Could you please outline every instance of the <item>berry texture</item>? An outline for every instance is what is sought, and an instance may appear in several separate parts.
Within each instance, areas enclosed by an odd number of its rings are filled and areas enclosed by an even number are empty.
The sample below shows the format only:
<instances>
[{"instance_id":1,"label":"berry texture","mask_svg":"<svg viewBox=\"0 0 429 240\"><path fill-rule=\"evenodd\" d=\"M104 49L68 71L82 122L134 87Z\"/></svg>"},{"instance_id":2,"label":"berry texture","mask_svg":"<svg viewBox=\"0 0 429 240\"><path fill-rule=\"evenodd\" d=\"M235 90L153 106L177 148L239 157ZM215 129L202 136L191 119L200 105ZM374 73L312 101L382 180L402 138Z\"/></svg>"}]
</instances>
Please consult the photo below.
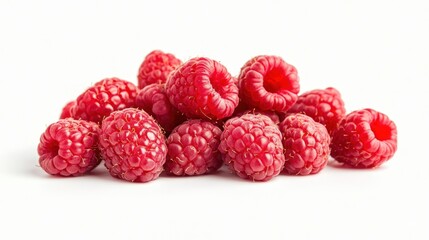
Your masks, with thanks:
<instances>
[{"instance_id":1,"label":"berry texture","mask_svg":"<svg viewBox=\"0 0 429 240\"><path fill-rule=\"evenodd\" d=\"M147 55L141 65L138 71L138 87L141 89L150 84L155 83L165 83L169 74L175 69L182 64L181 60L177 59L174 55L169 53L165 53L159 50L154 50Z\"/></svg>"},{"instance_id":2,"label":"berry texture","mask_svg":"<svg viewBox=\"0 0 429 240\"><path fill-rule=\"evenodd\" d=\"M210 122L198 119L193 119L185 122L174 129L167 139L168 155L166 164L164 165L167 173L180 176L185 175L200 175L214 172L220 168L223 162L222 161L218 146L220 142L220 136L222 132L219 127Z\"/></svg>"},{"instance_id":3,"label":"berry texture","mask_svg":"<svg viewBox=\"0 0 429 240\"><path fill-rule=\"evenodd\" d=\"M301 113L311 117L316 121L324 125L327 129L330 134L336 129L340 121L346 114L346 110L342 99L339 91L334 88L330 87L325 89L317 89L310 91L304 93L299 96L297 101L288 112L291 113Z\"/></svg>"},{"instance_id":4,"label":"berry texture","mask_svg":"<svg viewBox=\"0 0 429 240\"><path fill-rule=\"evenodd\" d=\"M48 174L60 176L77 176L87 173L96 167L100 162L99 151L97 147L99 139L99 126L95 123L82 120L76 120L69 118L65 119L62 119L48 126L44 133L40 136L40 142L37 149L39 156L39 164Z\"/></svg>"},{"instance_id":5,"label":"berry texture","mask_svg":"<svg viewBox=\"0 0 429 240\"><path fill-rule=\"evenodd\" d=\"M106 78L96 83L80 95L78 97L76 101L76 105L73 109L73 118L86 120L99 123L107 116L114 111L132 107L134 107L137 90L136 86L130 82L117 78Z\"/></svg>"},{"instance_id":6,"label":"berry texture","mask_svg":"<svg viewBox=\"0 0 429 240\"><path fill-rule=\"evenodd\" d=\"M246 114L263 115L267 116L268 117L277 125L280 123L280 119L278 114L276 112L272 111L266 111L255 109L251 109L253 110L246 110L242 112L237 113L234 115L238 117Z\"/></svg>"},{"instance_id":7,"label":"berry texture","mask_svg":"<svg viewBox=\"0 0 429 240\"><path fill-rule=\"evenodd\" d=\"M207 58L200 57L191 59L183 64L170 74L166 84L167 94L171 103L180 111L190 118L201 118L211 120L218 120L232 115L239 102L237 82L235 78L231 77L226 68L218 62Z\"/></svg>"},{"instance_id":8,"label":"berry texture","mask_svg":"<svg viewBox=\"0 0 429 240\"><path fill-rule=\"evenodd\" d=\"M116 111L111 114L102 121L99 147L106 166L112 176L128 181L135 182L147 182L158 178L163 169L163 165L166 160L167 148L165 142L165 138L159 126L151 116L142 110L131 108Z\"/></svg>"},{"instance_id":9,"label":"berry texture","mask_svg":"<svg viewBox=\"0 0 429 240\"><path fill-rule=\"evenodd\" d=\"M63 108L61 113L60 115L60 119L70 118L72 117L73 109L76 104L76 101L75 100L68 102Z\"/></svg>"},{"instance_id":10,"label":"berry texture","mask_svg":"<svg viewBox=\"0 0 429 240\"><path fill-rule=\"evenodd\" d=\"M300 87L297 71L295 67L285 62L281 57L261 55L253 58L245 63L245 64L241 69L238 81L240 93L240 97L248 106L263 110L268 110L282 112L287 111L296 102Z\"/></svg>"},{"instance_id":11,"label":"berry texture","mask_svg":"<svg viewBox=\"0 0 429 240\"><path fill-rule=\"evenodd\" d=\"M311 117L301 114L290 114L282 121L279 127L283 137L282 141L283 143L285 158L284 172L291 175L306 175L318 173L326 166L329 158L330 150L330 136L327 131L326 127L319 123L314 121Z\"/></svg>"},{"instance_id":12,"label":"berry texture","mask_svg":"<svg viewBox=\"0 0 429 240\"><path fill-rule=\"evenodd\" d=\"M221 135L221 142L219 146L219 150L222 154L222 158L226 165L241 178L248 179L255 181L267 181L278 175L283 168L285 160L283 152L283 148L281 140L281 134L276 124L275 125L269 117L262 115L246 114L240 117L235 117L228 120L224 126L224 130Z\"/></svg>"},{"instance_id":13,"label":"berry texture","mask_svg":"<svg viewBox=\"0 0 429 240\"><path fill-rule=\"evenodd\" d=\"M155 118L159 124L164 130L167 134L171 132L174 128L185 120L185 118L169 101L166 92L164 84L150 84L139 91L136 98L135 106L144 110Z\"/></svg>"},{"instance_id":14,"label":"berry texture","mask_svg":"<svg viewBox=\"0 0 429 240\"><path fill-rule=\"evenodd\" d=\"M332 136L331 151L331 156L339 162L344 163L352 167L359 168L373 168L378 167L393 156L397 149L397 129L395 123L389 119L386 115L375 110L368 108L351 112L342 119L338 128L334 132Z\"/></svg>"}]
</instances>

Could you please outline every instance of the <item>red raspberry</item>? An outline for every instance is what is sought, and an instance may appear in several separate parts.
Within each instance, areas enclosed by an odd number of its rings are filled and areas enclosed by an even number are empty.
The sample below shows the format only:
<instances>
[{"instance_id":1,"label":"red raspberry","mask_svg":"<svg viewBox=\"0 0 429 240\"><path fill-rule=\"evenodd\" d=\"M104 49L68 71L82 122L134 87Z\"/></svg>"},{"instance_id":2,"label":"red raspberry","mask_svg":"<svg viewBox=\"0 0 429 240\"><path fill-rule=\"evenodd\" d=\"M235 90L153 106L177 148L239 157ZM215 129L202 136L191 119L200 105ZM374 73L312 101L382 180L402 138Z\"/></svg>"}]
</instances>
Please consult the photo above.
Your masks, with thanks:
<instances>
[{"instance_id":1,"label":"red raspberry","mask_svg":"<svg viewBox=\"0 0 429 240\"><path fill-rule=\"evenodd\" d=\"M397 149L397 129L395 123L388 118L385 114L376 111L372 109L364 109L351 112L343 118L338 127L333 133L331 147L331 156L339 162L344 163L352 167L361 168L374 168L379 166L393 156Z\"/></svg>"},{"instance_id":2,"label":"red raspberry","mask_svg":"<svg viewBox=\"0 0 429 240\"><path fill-rule=\"evenodd\" d=\"M40 142L38 146L39 163L43 170L52 175L65 176L76 176L84 174L95 168L100 162L99 151L97 147L99 138L99 126L95 123L82 120L76 120L69 118L65 119L62 119L48 126L44 133L40 136Z\"/></svg>"},{"instance_id":3,"label":"red raspberry","mask_svg":"<svg viewBox=\"0 0 429 240\"><path fill-rule=\"evenodd\" d=\"M136 100L135 106L144 110L155 118L160 125L167 133L167 134L171 132L174 128L185 120L184 116L169 102L166 92L164 84L150 84L145 87L139 91L137 95Z\"/></svg>"},{"instance_id":4,"label":"red raspberry","mask_svg":"<svg viewBox=\"0 0 429 240\"><path fill-rule=\"evenodd\" d=\"M144 111L133 108L123 109L112 113L102 121L99 147L106 166L112 176L132 182L147 182L158 178L164 167L162 167L166 160L167 148L165 142L165 138L160 128L154 119Z\"/></svg>"},{"instance_id":5,"label":"red raspberry","mask_svg":"<svg viewBox=\"0 0 429 240\"><path fill-rule=\"evenodd\" d=\"M165 53L159 50L154 50L147 55L141 65L138 72L138 87L141 89L150 84L155 83L165 83L169 74L181 64L182 64L181 60L177 59L174 55L169 53Z\"/></svg>"},{"instance_id":6,"label":"red raspberry","mask_svg":"<svg viewBox=\"0 0 429 240\"><path fill-rule=\"evenodd\" d=\"M311 117L316 121L324 125L327 129L330 134L336 129L341 119L345 116L346 112L343 101L339 92L339 91L334 88L330 87L323 90L322 89L318 89L310 91L304 93L299 96L297 101L288 112L291 113L301 113Z\"/></svg>"},{"instance_id":7,"label":"red raspberry","mask_svg":"<svg viewBox=\"0 0 429 240\"><path fill-rule=\"evenodd\" d=\"M69 102L63 107L60 117L60 119L71 118L72 116L73 109L76 104L76 101L74 100Z\"/></svg>"},{"instance_id":8,"label":"red raspberry","mask_svg":"<svg viewBox=\"0 0 429 240\"><path fill-rule=\"evenodd\" d=\"M240 117L235 117L228 120L224 126L224 130L221 135L221 142L219 146L219 151L221 152L223 161L240 177L258 181L267 181L278 175L283 168L285 160L283 152L283 148L281 140L281 134L277 126L267 116L261 115L246 114Z\"/></svg>"},{"instance_id":9,"label":"red raspberry","mask_svg":"<svg viewBox=\"0 0 429 240\"><path fill-rule=\"evenodd\" d=\"M327 164L330 152L330 137L325 126L315 121L310 117L302 114L289 114L282 122L279 127L283 137L283 145L285 152L285 158L286 160L284 170L287 174L296 175L308 175L317 173L323 169Z\"/></svg>"},{"instance_id":10,"label":"red raspberry","mask_svg":"<svg viewBox=\"0 0 429 240\"><path fill-rule=\"evenodd\" d=\"M226 68L218 62L207 58L199 57L201 58L194 58L181 65L181 66L170 74L166 84L167 92L170 102L188 117L193 118L200 118L212 120L218 120L232 115L239 101L238 94L238 90L235 79L228 73Z\"/></svg>"},{"instance_id":11,"label":"red raspberry","mask_svg":"<svg viewBox=\"0 0 429 240\"><path fill-rule=\"evenodd\" d=\"M219 127L210 122L198 119L189 120L176 127L167 139L168 153L167 161L164 166L167 172L174 175L200 175L213 172L219 169L223 163L218 148L220 140L220 136L222 132Z\"/></svg>"},{"instance_id":12,"label":"red raspberry","mask_svg":"<svg viewBox=\"0 0 429 240\"><path fill-rule=\"evenodd\" d=\"M275 56L271 56L261 55L253 58L245 63L245 64L241 69L238 81L240 92L240 97L248 106L257 108L263 110L268 110L282 112L287 111L296 102L298 93L300 89L299 80L296 68L293 66L285 62L281 57Z\"/></svg>"},{"instance_id":13,"label":"red raspberry","mask_svg":"<svg viewBox=\"0 0 429 240\"><path fill-rule=\"evenodd\" d=\"M252 109L250 110L246 110L242 112L240 112L234 115L237 117L241 116L245 114L263 115L267 116L268 117L277 125L280 123L280 119L278 114L276 112L272 111L265 111L256 109Z\"/></svg>"},{"instance_id":14,"label":"red raspberry","mask_svg":"<svg viewBox=\"0 0 429 240\"><path fill-rule=\"evenodd\" d=\"M73 118L91 121L99 123L112 112L134 106L137 89L135 85L130 82L117 78L106 78L96 83L79 96L76 101L76 105L73 109Z\"/></svg>"}]
</instances>

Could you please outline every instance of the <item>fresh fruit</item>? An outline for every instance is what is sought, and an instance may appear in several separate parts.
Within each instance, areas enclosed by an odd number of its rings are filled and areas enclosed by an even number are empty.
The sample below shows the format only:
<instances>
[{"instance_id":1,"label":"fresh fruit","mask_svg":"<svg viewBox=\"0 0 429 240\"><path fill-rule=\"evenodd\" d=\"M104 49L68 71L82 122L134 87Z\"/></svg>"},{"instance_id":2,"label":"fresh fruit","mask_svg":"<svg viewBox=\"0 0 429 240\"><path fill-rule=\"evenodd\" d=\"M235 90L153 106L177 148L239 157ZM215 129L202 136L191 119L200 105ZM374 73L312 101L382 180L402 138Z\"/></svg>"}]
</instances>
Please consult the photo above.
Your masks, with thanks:
<instances>
[{"instance_id":1,"label":"fresh fruit","mask_svg":"<svg viewBox=\"0 0 429 240\"><path fill-rule=\"evenodd\" d=\"M278 175L283 168L285 160L281 138L281 134L276 124L268 117L263 115L246 114L239 117L235 117L228 120L224 126L224 130L221 135L221 141L219 147L219 151L221 152L223 161L228 165L231 170L236 173L239 177L256 181L267 181Z\"/></svg>"},{"instance_id":2,"label":"fresh fruit","mask_svg":"<svg viewBox=\"0 0 429 240\"><path fill-rule=\"evenodd\" d=\"M76 102L77 101L73 100L69 102L63 107L63 108L60 115L60 119L71 118L72 116L73 109L76 104Z\"/></svg>"},{"instance_id":3,"label":"fresh fruit","mask_svg":"<svg viewBox=\"0 0 429 240\"><path fill-rule=\"evenodd\" d=\"M279 127L283 137L282 141L283 143L285 159L285 163L284 172L291 175L305 175L314 174L320 172L327 164L330 152L330 137L325 126L315 121L310 117L302 114L290 114L280 123Z\"/></svg>"},{"instance_id":4,"label":"fresh fruit","mask_svg":"<svg viewBox=\"0 0 429 240\"><path fill-rule=\"evenodd\" d=\"M147 55L141 65L138 71L138 87L141 89L150 84L155 83L165 83L169 74L181 64L183 63L172 54L163 52L159 50L154 50Z\"/></svg>"},{"instance_id":5,"label":"fresh fruit","mask_svg":"<svg viewBox=\"0 0 429 240\"><path fill-rule=\"evenodd\" d=\"M331 147L331 156L337 161L356 168L373 168L378 167L393 156L397 149L397 129L395 123L384 114L372 109L366 108L367 109L357 110L350 113L345 116L340 123L339 127L333 132Z\"/></svg>"},{"instance_id":6,"label":"fresh fruit","mask_svg":"<svg viewBox=\"0 0 429 240\"><path fill-rule=\"evenodd\" d=\"M306 92L298 96L297 102L287 111L290 113L301 113L311 117L316 121L324 125L327 129L330 134L336 129L340 121L346 114L346 110L342 99L339 91L334 88L330 87L325 89L317 89Z\"/></svg>"},{"instance_id":7,"label":"fresh fruit","mask_svg":"<svg viewBox=\"0 0 429 240\"><path fill-rule=\"evenodd\" d=\"M239 102L237 84L236 79L232 77L225 67L218 62L205 57L200 57L191 59L180 66L170 74L166 84L167 94L171 103L189 118L200 118L210 120L219 120L232 115Z\"/></svg>"},{"instance_id":8,"label":"fresh fruit","mask_svg":"<svg viewBox=\"0 0 429 240\"><path fill-rule=\"evenodd\" d=\"M210 122L204 120L195 119L189 120L176 127L167 139L167 144L168 150L167 161L164 166L167 173L180 176L185 175L200 175L214 172L220 168L223 163L221 157L218 147L220 140L221 131L219 127Z\"/></svg>"},{"instance_id":9,"label":"fresh fruit","mask_svg":"<svg viewBox=\"0 0 429 240\"><path fill-rule=\"evenodd\" d=\"M295 67L285 62L281 57L262 55L253 58L246 62L244 66L242 67L238 78L238 82L240 94L240 99L243 100L246 105L262 110L266 110L284 112L288 110L296 102L300 87L297 71Z\"/></svg>"},{"instance_id":10,"label":"fresh fruit","mask_svg":"<svg viewBox=\"0 0 429 240\"><path fill-rule=\"evenodd\" d=\"M165 138L159 126L153 118L145 111L133 108L121 110L113 112L102 121L99 147L106 166L112 176L128 181L135 182L147 182L158 178L163 169L163 165L166 160L167 148L165 142Z\"/></svg>"},{"instance_id":11,"label":"fresh fruit","mask_svg":"<svg viewBox=\"0 0 429 240\"><path fill-rule=\"evenodd\" d=\"M97 147L99 139L99 126L95 123L82 120L75 120L67 117L49 125L45 131L41 136L38 146L39 163L42 169L46 171L48 174L60 176L77 176L87 173L96 167L100 162L99 151Z\"/></svg>"},{"instance_id":12,"label":"fresh fruit","mask_svg":"<svg viewBox=\"0 0 429 240\"><path fill-rule=\"evenodd\" d=\"M256 109L252 109L250 110L246 110L242 112L239 112L233 115L237 117L244 115L245 114L253 114L258 115L258 114L267 116L268 117L276 124L278 125L280 122L280 118L278 114L276 112L272 111L265 111Z\"/></svg>"},{"instance_id":13,"label":"fresh fruit","mask_svg":"<svg viewBox=\"0 0 429 240\"><path fill-rule=\"evenodd\" d=\"M166 92L164 84L150 84L145 87L138 92L136 99L135 106L144 110L155 118L159 124L163 129L167 135L177 126L185 120L185 118L169 101Z\"/></svg>"},{"instance_id":14,"label":"fresh fruit","mask_svg":"<svg viewBox=\"0 0 429 240\"><path fill-rule=\"evenodd\" d=\"M114 111L132 107L134 107L135 102L135 98L137 94L137 87L130 82L117 78L106 78L96 83L91 87L90 87L77 98L75 107L73 108L72 117L76 119L81 119L99 123L107 116Z\"/></svg>"}]
</instances>

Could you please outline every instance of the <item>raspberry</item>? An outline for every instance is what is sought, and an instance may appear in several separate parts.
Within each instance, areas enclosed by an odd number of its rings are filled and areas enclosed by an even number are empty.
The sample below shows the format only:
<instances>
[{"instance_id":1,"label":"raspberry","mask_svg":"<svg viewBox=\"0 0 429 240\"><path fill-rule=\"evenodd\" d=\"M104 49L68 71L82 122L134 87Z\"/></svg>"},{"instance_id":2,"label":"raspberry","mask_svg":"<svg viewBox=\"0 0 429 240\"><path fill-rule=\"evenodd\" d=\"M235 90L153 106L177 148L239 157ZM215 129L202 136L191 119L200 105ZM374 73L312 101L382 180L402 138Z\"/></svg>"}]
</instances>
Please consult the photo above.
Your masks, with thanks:
<instances>
[{"instance_id":1,"label":"raspberry","mask_svg":"<svg viewBox=\"0 0 429 240\"><path fill-rule=\"evenodd\" d=\"M241 116L245 114L253 114L258 115L258 114L267 116L268 117L277 125L280 123L280 119L278 114L276 112L272 111L266 111L255 109L250 109L252 110L247 110L242 112L236 113L235 116L237 117Z\"/></svg>"},{"instance_id":2,"label":"raspberry","mask_svg":"<svg viewBox=\"0 0 429 240\"><path fill-rule=\"evenodd\" d=\"M99 151L97 147L99 138L99 126L95 123L82 120L75 120L71 118L61 119L54 123L50 124L40 138L40 142L38 146L39 162L40 165L48 174L62 176L77 176L87 173L93 169L99 164L101 159L99 155Z\"/></svg>"},{"instance_id":3,"label":"raspberry","mask_svg":"<svg viewBox=\"0 0 429 240\"><path fill-rule=\"evenodd\" d=\"M389 119L386 115L369 108L365 109L354 111L345 116L341 121L338 128L333 133L331 147L331 156L339 162L344 163L352 167L359 168L373 168L378 167L393 156L397 149L397 129L395 123Z\"/></svg>"},{"instance_id":4,"label":"raspberry","mask_svg":"<svg viewBox=\"0 0 429 240\"><path fill-rule=\"evenodd\" d=\"M188 117L193 118L200 118L212 120L218 120L232 115L238 104L238 89L235 78L231 77L226 68L218 62L207 58L200 57L191 59L172 72L169 77L166 84L167 92L170 101L174 106Z\"/></svg>"},{"instance_id":5,"label":"raspberry","mask_svg":"<svg viewBox=\"0 0 429 240\"><path fill-rule=\"evenodd\" d=\"M138 87L141 89L150 84L155 83L165 83L169 74L181 64L182 64L181 60L177 59L174 55L169 53L165 53L159 50L154 50L147 55L141 65L138 71Z\"/></svg>"},{"instance_id":6,"label":"raspberry","mask_svg":"<svg viewBox=\"0 0 429 240\"><path fill-rule=\"evenodd\" d=\"M343 101L339 92L339 91L334 88L330 87L323 90L322 89L318 89L310 91L304 93L299 96L297 101L288 112L291 113L301 113L311 117L316 121L324 125L327 129L330 134L336 129L341 119L345 116L346 112Z\"/></svg>"},{"instance_id":7,"label":"raspberry","mask_svg":"<svg viewBox=\"0 0 429 240\"><path fill-rule=\"evenodd\" d=\"M76 104L76 101L74 100L69 102L63 107L60 117L60 119L71 118L72 116L73 109Z\"/></svg>"},{"instance_id":8,"label":"raspberry","mask_svg":"<svg viewBox=\"0 0 429 240\"><path fill-rule=\"evenodd\" d=\"M76 105L73 109L73 118L91 121L99 123L112 112L116 110L119 110L134 106L137 89L135 85L130 82L117 78L106 78L96 83L79 96L76 101Z\"/></svg>"},{"instance_id":9,"label":"raspberry","mask_svg":"<svg viewBox=\"0 0 429 240\"><path fill-rule=\"evenodd\" d=\"M287 111L296 102L298 93L300 89L299 80L296 68L293 66L285 62L281 57L261 55L253 58L245 63L245 64L241 69L238 79L238 83L240 92L240 97L248 106L257 108L263 110L268 110L282 112Z\"/></svg>"},{"instance_id":10,"label":"raspberry","mask_svg":"<svg viewBox=\"0 0 429 240\"><path fill-rule=\"evenodd\" d=\"M219 127L210 122L198 119L189 120L176 127L167 139L168 153L167 161L164 166L167 172L174 175L200 175L213 172L219 169L223 163L218 148L220 140L220 136L222 132Z\"/></svg>"},{"instance_id":11,"label":"raspberry","mask_svg":"<svg viewBox=\"0 0 429 240\"><path fill-rule=\"evenodd\" d=\"M145 87L138 92L136 99L135 106L144 110L155 118L160 125L167 133L167 134L171 132L174 128L185 120L184 116L170 103L166 94L165 85L163 84L150 84Z\"/></svg>"},{"instance_id":12,"label":"raspberry","mask_svg":"<svg viewBox=\"0 0 429 240\"><path fill-rule=\"evenodd\" d=\"M279 127L283 137L283 145L285 152L285 158L286 160L284 170L287 174L296 175L305 175L314 174L320 172L327 164L330 152L330 136L327 131L326 127L319 123L314 121L311 117L301 114L290 114L282 121Z\"/></svg>"},{"instance_id":13,"label":"raspberry","mask_svg":"<svg viewBox=\"0 0 429 240\"><path fill-rule=\"evenodd\" d=\"M106 166L112 176L132 182L147 182L158 178L164 167L162 167L166 160L167 149L164 136L160 128L154 119L145 111L133 108L123 109L112 113L102 121L99 147Z\"/></svg>"},{"instance_id":14,"label":"raspberry","mask_svg":"<svg viewBox=\"0 0 429 240\"><path fill-rule=\"evenodd\" d=\"M224 130L221 135L221 142L219 146L219 151L221 152L223 160L239 177L259 181L267 181L278 175L283 168L285 160L281 138L281 134L277 126L267 116L261 115L246 114L240 117L235 117L228 120L224 126Z\"/></svg>"}]
</instances>

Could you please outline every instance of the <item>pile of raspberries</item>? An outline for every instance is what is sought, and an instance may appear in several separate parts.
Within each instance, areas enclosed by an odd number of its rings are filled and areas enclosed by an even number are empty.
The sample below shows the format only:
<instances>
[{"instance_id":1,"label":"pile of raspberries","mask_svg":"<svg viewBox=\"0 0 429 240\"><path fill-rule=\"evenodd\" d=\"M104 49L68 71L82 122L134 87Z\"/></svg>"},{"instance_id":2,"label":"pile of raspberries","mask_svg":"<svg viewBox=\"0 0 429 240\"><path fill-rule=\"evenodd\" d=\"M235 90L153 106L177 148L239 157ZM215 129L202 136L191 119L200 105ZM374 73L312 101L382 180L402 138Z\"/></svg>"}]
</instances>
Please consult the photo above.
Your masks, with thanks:
<instances>
[{"instance_id":1,"label":"pile of raspberries","mask_svg":"<svg viewBox=\"0 0 429 240\"><path fill-rule=\"evenodd\" d=\"M253 181L267 181L280 174L293 175L305 175L316 174L325 168L330 157L346 166L361 169L378 167L392 157L397 149L397 126L385 114L369 108L353 111L347 114L339 91L332 87L312 90L299 95L300 85L296 68L278 56L259 55L244 63L237 78L232 76L220 62L204 57L197 57L184 62L171 54L156 50L146 56L138 71L138 84L114 77L103 79L87 89L62 109L59 121L51 124L41 136L38 146L39 164L48 174L60 176L76 176L88 173L103 161L111 176L131 182L146 182L157 179L164 170L168 175L185 176L209 174L215 172L225 164L236 176Z\"/></svg>"}]
</instances>

